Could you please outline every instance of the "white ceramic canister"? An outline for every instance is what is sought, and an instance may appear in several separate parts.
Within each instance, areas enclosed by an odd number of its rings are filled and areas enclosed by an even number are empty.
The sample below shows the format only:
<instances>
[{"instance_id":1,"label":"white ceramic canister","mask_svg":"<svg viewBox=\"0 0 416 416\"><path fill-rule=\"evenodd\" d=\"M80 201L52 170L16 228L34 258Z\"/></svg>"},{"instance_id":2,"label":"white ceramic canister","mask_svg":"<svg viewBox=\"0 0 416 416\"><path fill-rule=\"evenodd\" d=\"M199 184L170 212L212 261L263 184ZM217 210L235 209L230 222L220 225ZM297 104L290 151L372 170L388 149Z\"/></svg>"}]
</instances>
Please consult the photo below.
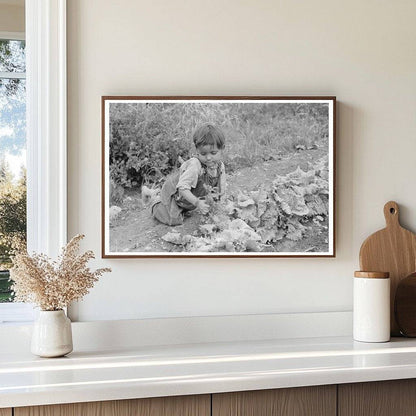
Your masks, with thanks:
<instances>
[{"instance_id":1,"label":"white ceramic canister","mask_svg":"<svg viewBox=\"0 0 416 416\"><path fill-rule=\"evenodd\" d=\"M390 282L389 273L385 272L370 272L358 271L354 273L353 318L353 336L354 340L364 342L386 342L390 340Z\"/></svg>"}]
</instances>

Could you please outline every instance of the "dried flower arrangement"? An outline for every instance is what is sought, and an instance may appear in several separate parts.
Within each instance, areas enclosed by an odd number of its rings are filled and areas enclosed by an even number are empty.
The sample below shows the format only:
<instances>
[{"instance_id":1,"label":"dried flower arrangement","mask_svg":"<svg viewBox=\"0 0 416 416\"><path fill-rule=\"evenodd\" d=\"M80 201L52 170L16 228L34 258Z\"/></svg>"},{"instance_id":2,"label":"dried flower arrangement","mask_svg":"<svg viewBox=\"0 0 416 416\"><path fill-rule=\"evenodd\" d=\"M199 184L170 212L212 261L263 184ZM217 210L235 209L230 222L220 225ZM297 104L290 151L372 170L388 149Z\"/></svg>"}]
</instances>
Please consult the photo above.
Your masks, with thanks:
<instances>
[{"instance_id":1,"label":"dried flower arrangement","mask_svg":"<svg viewBox=\"0 0 416 416\"><path fill-rule=\"evenodd\" d=\"M15 294L15 301L34 303L42 310L59 310L69 305L72 301L80 299L87 294L102 274L112 270L108 268L103 268L92 271L87 267L88 261L94 258L94 254L91 250L78 255L80 240L84 239L84 235L76 235L62 250L61 254L56 261L43 254L34 253L30 256L26 249L16 253L13 259L13 266L10 272L10 277L13 282L12 288Z\"/></svg>"}]
</instances>

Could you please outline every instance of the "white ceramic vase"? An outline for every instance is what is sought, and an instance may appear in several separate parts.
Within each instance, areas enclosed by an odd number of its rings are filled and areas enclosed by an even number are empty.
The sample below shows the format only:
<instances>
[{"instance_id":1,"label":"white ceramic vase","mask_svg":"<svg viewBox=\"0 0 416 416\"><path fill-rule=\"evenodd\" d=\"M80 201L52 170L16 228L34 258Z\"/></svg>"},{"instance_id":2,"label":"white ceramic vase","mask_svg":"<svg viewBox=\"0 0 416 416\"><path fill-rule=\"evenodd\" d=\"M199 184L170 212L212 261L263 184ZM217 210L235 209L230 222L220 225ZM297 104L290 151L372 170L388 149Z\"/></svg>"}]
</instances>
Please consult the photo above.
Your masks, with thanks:
<instances>
[{"instance_id":1,"label":"white ceramic vase","mask_svg":"<svg viewBox=\"0 0 416 416\"><path fill-rule=\"evenodd\" d=\"M33 329L31 348L32 353L41 357L47 357L47 358L64 356L73 350L71 322L62 309L57 311L40 311L39 318L35 321Z\"/></svg>"}]
</instances>

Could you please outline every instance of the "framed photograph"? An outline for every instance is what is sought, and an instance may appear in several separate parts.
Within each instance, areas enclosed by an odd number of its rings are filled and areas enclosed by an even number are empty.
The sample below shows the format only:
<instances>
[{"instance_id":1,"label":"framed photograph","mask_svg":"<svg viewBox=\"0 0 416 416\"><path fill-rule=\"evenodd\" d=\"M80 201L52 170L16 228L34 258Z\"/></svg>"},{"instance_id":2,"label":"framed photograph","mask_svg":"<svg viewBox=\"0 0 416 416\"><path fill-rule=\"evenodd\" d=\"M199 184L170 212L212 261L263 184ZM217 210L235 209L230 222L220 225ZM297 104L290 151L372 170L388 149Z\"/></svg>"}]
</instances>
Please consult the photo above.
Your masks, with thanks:
<instances>
[{"instance_id":1,"label":"framed photograph","mask_svg":"<svg viewBox=\"0 0 416 416\"><path fill-rule=\"evenodd\" d=\"M104 96L102 100L102 256L106 258L173 257L335 257L335 125L336 97L166 97Z\"/></svg>"}]
</instances>

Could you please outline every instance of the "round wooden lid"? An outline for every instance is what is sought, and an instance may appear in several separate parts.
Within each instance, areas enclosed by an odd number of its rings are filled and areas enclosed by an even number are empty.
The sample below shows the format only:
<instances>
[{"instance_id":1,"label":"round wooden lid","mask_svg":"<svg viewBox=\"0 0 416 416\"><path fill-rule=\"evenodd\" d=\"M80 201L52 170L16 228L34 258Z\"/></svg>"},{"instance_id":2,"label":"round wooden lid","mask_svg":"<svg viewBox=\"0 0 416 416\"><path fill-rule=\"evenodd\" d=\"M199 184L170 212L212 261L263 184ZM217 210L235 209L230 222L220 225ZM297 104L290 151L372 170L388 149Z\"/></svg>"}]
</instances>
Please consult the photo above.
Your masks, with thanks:
<instances>
[{"instance_id":1,"label":"round wooden lid","mask_svg":"<svg viewBox=\"0 0 416 416\"><path fill-rule=\"evenodd\" d=\"M369 271L355 271L354 273L354 277L361 278L381 278L386 279L384 278L389 278L389 272Z\"/></svg>"}]
</instances>

